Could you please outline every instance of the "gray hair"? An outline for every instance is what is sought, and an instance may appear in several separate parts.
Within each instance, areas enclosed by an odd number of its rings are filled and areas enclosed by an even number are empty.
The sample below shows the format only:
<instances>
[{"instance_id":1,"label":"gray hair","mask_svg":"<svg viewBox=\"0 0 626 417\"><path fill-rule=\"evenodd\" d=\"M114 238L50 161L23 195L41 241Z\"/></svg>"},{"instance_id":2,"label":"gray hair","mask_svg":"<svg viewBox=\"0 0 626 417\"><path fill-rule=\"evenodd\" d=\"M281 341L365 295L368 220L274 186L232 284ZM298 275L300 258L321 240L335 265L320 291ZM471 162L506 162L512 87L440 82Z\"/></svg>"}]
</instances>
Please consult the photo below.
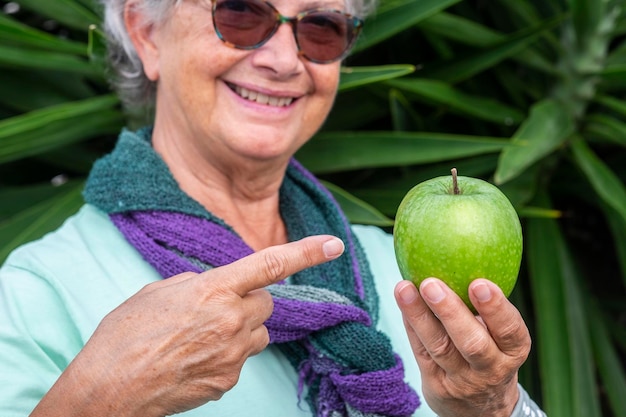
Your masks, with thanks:
<instances>
[{"instance_id":1,"label":"gray hair","mask_svg":"<svg viewBox=\"0 0 626 417\"><path fill-rule=\"evenodd\" d=\"M124 23L124 10L128 0L99 0L104 8L104 29L107 35L108 49L108 61L113 73L112 84L114 88L127 108L136 110L154 106L156 90L156 84L145 76L141 61L132 43ZM141 0L136 3L141 9L145 18L144 24L151 25L162 23L171 15L173 8L180 4L183 0ZM364 18L375 10L377 0L346 0L348 13Z\"/></svg>"}]
</instances>

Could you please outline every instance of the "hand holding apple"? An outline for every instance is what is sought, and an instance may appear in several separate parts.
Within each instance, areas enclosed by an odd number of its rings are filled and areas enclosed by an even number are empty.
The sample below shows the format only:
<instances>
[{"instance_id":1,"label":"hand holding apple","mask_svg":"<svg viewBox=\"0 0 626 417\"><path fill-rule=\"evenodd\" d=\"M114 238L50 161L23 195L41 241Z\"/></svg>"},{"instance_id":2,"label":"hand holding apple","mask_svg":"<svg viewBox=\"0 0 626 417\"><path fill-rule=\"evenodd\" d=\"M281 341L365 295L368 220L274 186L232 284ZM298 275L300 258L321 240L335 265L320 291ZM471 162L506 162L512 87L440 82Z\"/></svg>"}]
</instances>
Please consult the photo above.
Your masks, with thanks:
<instances>
[{"instance_id":1,"label":"hand holding apple","mask_svg":"<svg viewBox=\"0 0 626 417\"><path fill-rule=\"evenodd\" d=\"M519 399L518 383L518 370L528 357L531 345L529 332L519 312L504 295L497 285L485 279L477 279L470 284L469 293L480 316L476 317L444 282L435 278L428 278L421 283L418 290L412 282L403 279L396 285L395 294L398 305L402 313L405 329L421 374L421 387L425 399L439 417L510 417Z\"/></svg>"},{"instance_id":2,"label":"hand holding apple","mask_svg":"<svg viewBox=\"0 0 626 417\"><path fill-rule=\"evenodd\" d=\"M518 276L522 252L522 230L517 213L505 195L495 186L485 181L467 177L458 177L454 168L451 176L442 176L420 183L408 192L398 209L394 231L394 243L398 265L404 278L413 281L417 286L427 277L436 277L442 280L462 298L471 310L475 311L468 294L468 286L475 278L487 278L499 285L506 296L510 295Z\"/></svg>"},{"instance_id":3,"label":"hand holding apple","mask_svg":"<svg viewBox=\"0 0 626 417\"><path fill-rule=\"evenodd\" d=\"M398 264L405 280L397 284L395 293L410 343L421 372L423 393L431 408L441 417L456 416L475 417L487 415L509 417L518 400L517 373L530 351L531 342L528 330L519 312L507 299L516 281L521 259L522 245L521 229L517 215L507 198L494 186L484 181L463 177L456 178L456 169L451 177L439 177L417 185L405 197L398 211L394 233L394 240Z\"/></svg>"}]
</instances>

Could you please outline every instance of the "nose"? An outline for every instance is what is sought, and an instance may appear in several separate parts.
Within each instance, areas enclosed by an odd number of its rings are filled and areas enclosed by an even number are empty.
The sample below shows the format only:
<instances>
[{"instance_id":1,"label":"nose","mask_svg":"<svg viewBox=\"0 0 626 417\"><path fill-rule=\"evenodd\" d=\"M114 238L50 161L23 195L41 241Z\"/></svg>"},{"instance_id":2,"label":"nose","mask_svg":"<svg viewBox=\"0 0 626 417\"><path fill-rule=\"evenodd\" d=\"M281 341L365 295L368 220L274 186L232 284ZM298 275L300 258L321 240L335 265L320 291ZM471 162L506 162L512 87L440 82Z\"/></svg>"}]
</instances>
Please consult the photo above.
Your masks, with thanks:
<instances>
[{"instance_id":1,"label":"nose","mask_svg":"<svg viewBox=\"0 0 626 417\"><path fill-rule=\"evenodd\" d=\"M269 69L278 76L283 77L287 77L302 71L304 65L300 56L293 28L293 23L287 22L282 22L274 34L264 45L253 51L252 61L254 65Z\"/></svg>"}]
</instances>

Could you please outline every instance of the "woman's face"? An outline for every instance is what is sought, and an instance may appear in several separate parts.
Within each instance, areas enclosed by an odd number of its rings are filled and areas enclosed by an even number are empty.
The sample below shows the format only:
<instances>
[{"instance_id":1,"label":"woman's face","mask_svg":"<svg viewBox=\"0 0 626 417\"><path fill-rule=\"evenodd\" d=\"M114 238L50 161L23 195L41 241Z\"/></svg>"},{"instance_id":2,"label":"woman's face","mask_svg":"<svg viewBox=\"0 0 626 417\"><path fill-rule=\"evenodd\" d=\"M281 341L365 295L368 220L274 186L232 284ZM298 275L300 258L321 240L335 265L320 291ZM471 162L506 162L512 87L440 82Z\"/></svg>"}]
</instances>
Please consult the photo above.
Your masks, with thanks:
<instances>
[{"instance_id":1,"label":"woman's face","mask_svg":"<svg viewBox=\"0 0 626 417\"><path fill-rule=\"evenodd\" d=\"M310 62L299 56L291 25L283 23L268 43L254 50L239 50L227 46L218 38L213 27L209 1L189 0L174 8L172 17L164 24L151 30L147 35L148 45L139 51L149 77L157 82L157 109L155 135L158 129L184 146L204 157L231 163L241 159L282 160L290 156L318 130L332 106L338 85L340 63L318 64ZM314 8L344 9L343 0L273 0L273 4L283 16L293 16L302 11Z\"/></svg>"}]
</instances>

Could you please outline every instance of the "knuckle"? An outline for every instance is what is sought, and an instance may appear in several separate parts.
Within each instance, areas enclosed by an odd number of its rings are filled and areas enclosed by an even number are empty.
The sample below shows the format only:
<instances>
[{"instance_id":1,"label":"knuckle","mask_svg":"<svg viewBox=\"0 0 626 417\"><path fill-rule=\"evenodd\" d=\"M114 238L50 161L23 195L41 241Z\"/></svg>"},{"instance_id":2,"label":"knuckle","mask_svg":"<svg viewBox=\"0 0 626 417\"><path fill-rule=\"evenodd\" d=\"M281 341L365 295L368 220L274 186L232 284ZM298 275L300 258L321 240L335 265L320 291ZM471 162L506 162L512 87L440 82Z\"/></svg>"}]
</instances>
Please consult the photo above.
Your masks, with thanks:
<instances>
[{"instance_id":1,"label":"knuckle","mask_svg":"<svg viewBox=\"0 0 626 417\"><path fill-rule=\"evenodd\" d=\"M490 343L490 340L482 334L474 332L471 336L464 340L460 348L464 353L464 356L470 360L477 359L483 356L489 347Z\"/></svg>"},{"instance_id":2,"label":"knuckle","mask_svg":"<svg viewBox=\"0 0 626 417\"><path fill-rule=\"evenodd\" d=\"M223 374L216 382L216 384L219 388L219 390L222 394L227 392L231 390L237 383L239 379L239 368L237 370Z\"/></svg>"},{"instance_id":3,"label":"knuckle","mask_svg":"<svg viewBox=\"0 0 626 417\"><path fill-rule=\"evenodd\" d=\"M315 265L318 263L315 256L314 255L315 252L310 247L306 247L306 251L305 249L301 254L301 259L303 260L304 264L306 267L310 267Z\"/></svg>"},{"instance_id":4,"label":"knuckle","mask_svg":"<svg viewBox=\"0 0 626 417\"><path fill-rule=\"evenodd\" d=\"M448 356L453 353L456 349L452 341L447 334L443 334L433 340L428 350L431 356L435 361L439 358L443 358Z\"/></svg>"},{"instance_id":5,"label":"knuckle","mask_svg":"<svg viewBox=\"0 0 626 417\"><path fill-rule=\"evenodd\" d=\"M508 342L520 341L525 338L527 332L526 327L521 320L512 319L507 322L498 332L501 339Z\"/></svg>"},{"instance_id":6,"label":"knuckle","mask_svg":"<svg viewBox=\"0 0 626 417\"><path fill-rule=\"evenodd\" d=\"M218 337L221 339L231 339L241 332L244 327L244 318L239 314L227 314L222 320L218 329Z\"/></svg>"},{"instance_id":7,"label":"knuckle","mask_svg":"<svg viewBox=\"0 0 626 417\"><path fill-rule=\"evenodd\" d=\"M278 278L284 278L287 269L286 266L287 261L284 256L275 251L269 250L263 254L263 261L264 266L263 270L265 274L264 278L268 284L272 283Z\"/></svg>"},{"instance_id":8,"label":"knuckle","mask_svg":"<svg viewBox=\"0 0 626 417\"><path fill-rule=\"evenodd\" d=\"M269 331L266 326L261 327L262 331L262 335L260 339L259 345L259 349L254 351L257 353L261 351L267 347L270 343L270 338Z\"/></svg>"}]
</instances>

